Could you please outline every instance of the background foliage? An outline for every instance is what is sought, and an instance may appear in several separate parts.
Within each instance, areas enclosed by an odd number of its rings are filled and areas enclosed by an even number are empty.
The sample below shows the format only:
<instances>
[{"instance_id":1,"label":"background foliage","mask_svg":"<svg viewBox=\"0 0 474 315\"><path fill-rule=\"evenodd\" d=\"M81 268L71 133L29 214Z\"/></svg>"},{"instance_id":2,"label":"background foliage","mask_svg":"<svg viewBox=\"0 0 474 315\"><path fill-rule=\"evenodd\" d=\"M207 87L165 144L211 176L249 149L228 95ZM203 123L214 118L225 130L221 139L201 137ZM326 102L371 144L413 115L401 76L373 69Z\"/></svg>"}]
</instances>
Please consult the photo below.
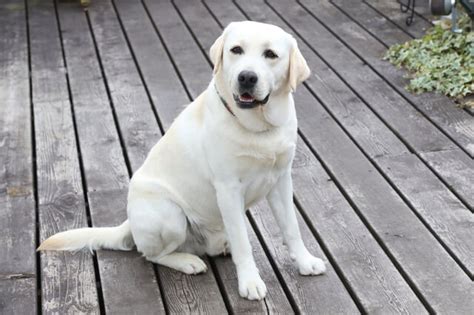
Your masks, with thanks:
<instances>
[{"instance_id":1,"label":"background foliage","mask_svg":"<svg viewBox=\"0 0 474 315\"><path fill-rule=\"evenodd\" d=\"M419 93L426 91L435 91L454 98L463 106L474 106L474 99L468 96L474 94L474 32L469 32L470 18L460 9L459 27L464 29L463 34L456 34L450 31L450 21L445 20L431 28L424 37L390 47L384 58L399 67L404 67L409 70L410 82L406 88L412 92Z\"/></svg>"}]
</instances>

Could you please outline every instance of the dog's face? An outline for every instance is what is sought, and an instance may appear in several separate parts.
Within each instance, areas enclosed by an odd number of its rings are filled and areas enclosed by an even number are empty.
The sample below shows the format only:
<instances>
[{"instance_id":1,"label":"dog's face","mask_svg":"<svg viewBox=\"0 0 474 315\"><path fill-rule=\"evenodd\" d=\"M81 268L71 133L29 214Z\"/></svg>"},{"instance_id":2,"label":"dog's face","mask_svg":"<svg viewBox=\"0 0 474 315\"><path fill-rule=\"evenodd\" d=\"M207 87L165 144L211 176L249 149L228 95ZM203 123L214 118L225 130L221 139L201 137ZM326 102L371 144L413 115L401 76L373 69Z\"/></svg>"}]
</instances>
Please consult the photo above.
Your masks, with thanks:
<instances>
[{"instance_id":1,"label":"dog's face","mask_svg":"<svg viewBox=\"0 0 474 315\"><path fill-rule=\"evenodd\" d=\"M228 25L223 33L216 41L211 48L210 53L214 66L214 73L225 86L232 95L236 105L243 109L250 109L265 105L272 95L278 95L284 92L288 93L309 76L310 71L296 44L296 40L290 35L277 26L249 21L235 22Z\"/></svg>"}]
</instances>

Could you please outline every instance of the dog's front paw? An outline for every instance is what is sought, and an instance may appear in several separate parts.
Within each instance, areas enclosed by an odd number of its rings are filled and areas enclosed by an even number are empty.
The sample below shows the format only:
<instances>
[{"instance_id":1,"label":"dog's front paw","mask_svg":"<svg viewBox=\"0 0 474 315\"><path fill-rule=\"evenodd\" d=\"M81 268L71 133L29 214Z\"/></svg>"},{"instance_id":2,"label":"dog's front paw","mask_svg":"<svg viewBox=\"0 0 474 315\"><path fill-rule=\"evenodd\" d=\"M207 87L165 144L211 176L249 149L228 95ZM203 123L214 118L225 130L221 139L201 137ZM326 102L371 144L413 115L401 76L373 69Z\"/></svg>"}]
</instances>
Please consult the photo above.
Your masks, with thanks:
<instances>
[{"instance_id":1,"label":"dog's front paw","mask_svg":"<svg viewBox=\"0 0 474 315\"><path fill-rule=\"evenodd\" d=\"M300 274L303 275L318 275L323 273L327 270L325 264L322 259L318 258L315 257L309 254L303 258L298 260L297 262Z\"/></svg>"},{"instance_id":2,"label":"dog's front paw","mask_svg":"<svg viewBox=\"0 0 474 315\"><path fill-rule=\"evenodd\" d=\"M261 300L266 296L267 290L266 285L258 274L253 277L243 279L239 279L239 292L241 297L251 300Z\"/></svg>"}]
</instances>

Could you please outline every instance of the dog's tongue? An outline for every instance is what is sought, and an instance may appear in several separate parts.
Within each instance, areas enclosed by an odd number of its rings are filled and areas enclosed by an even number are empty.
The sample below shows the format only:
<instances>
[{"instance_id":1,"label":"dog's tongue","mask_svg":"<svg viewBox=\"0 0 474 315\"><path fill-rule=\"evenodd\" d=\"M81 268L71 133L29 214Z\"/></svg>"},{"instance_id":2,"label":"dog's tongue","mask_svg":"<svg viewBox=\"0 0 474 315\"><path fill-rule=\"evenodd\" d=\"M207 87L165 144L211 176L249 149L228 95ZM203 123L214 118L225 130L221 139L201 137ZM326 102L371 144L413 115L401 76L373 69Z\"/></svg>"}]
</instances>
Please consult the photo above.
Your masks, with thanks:
<instances>
[{"instance_id":1,"label":"dog's tongue","mask_svg":"<svg viewBox=\"0 0 474 315\"><path fill-rule=\"evenodd\" d=\"M245 93L241 95L240 94L239 100L242 102L250 102L250 103L254 101L255 100L250 94L246 93Z\"/></svg>"}]
</instances>

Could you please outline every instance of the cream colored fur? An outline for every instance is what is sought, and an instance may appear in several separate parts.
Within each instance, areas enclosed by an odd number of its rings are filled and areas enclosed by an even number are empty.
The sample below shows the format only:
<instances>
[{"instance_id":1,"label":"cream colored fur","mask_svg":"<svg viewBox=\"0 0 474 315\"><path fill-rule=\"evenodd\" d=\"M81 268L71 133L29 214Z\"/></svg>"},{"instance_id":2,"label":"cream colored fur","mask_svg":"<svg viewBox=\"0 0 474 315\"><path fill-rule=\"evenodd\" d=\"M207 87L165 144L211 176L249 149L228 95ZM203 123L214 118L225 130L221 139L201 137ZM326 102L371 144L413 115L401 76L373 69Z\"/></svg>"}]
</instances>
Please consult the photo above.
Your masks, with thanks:
<instances>
[{"instance_id":1,"label":"cream colored fur","mask_svg":"<svg viewBox=\"0 0 474 315\"><path fill-rule=\"evenodd\" d=\"M237 269L240 296L250 299L263 299L267 291L253 258L251 246L247 235L245 209L266 197L273 211L291 255L302 275L321 274L325 269L323 261L312 256L302 242L293 206L291 172L297 137L297 122L292 92L311 73L293 37L276 26L247 21L231 23L211 48L210 55L215 66L213 79L206 90L179 115L168 131L152 149L146 160L131 180L128 198L128 220L116 228L86 228L59 233L49 238L40 246L39 250L117 249L128 250L134 245L149 260L188 273L198 273L207 271L206 264L197 256L202 254L217 255L230 250ZM259 100L270 94L268 104L251 109L242 109L233 100L238 91L238 74L245 70L255 72L259 78L253 95ZM265 58L264 52L268 48L279 56L275 59ZM231 49L239 45L243 50L242 54L231 53ZM225 107L218 95L224 98L233 115Z\"/></svg>"}]
</instances>

